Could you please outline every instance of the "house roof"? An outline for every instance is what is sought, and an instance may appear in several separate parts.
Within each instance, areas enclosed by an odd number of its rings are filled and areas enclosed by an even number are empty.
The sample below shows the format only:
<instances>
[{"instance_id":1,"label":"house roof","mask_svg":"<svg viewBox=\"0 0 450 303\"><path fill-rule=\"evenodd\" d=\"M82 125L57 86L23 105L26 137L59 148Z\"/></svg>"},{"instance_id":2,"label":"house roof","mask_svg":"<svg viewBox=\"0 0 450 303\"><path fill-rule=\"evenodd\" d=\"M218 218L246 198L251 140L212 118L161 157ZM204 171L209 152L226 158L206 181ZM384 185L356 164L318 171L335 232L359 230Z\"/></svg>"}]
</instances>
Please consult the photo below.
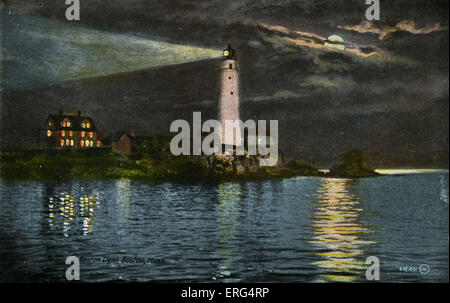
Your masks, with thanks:
<instances>
[{"instance_id":1,"label":"house roof","mask_svg":"<svg viewBox=\"0 0 450 303\"><path fill-rule=\"evenodd\" d=\"M115 142L119 140L125 135L129 137L134 140L135 138L134 134L131 132L124 131L120 131L112 134L107 137L106 140L108 140L112 142Z\"/></svg>"},{"instance_id":2,"label":"house roof","mask_svg":"<svg viewBox=\"0 0 450 303\"><path fill-rule=\"evenodd\" d=\"M64 129L78 131L97 131L96 126L94 121L91 117L87 116L76 115L66 114L50 114L47 119L47 124L50 119L53 123L55 129ZM71 127L62 127L61 122L66 118L70 120L72 124ZM81 127L81 123L87 120L91 123L91 127L89 129L83 128Z\"/></svg>"}]
</instances>

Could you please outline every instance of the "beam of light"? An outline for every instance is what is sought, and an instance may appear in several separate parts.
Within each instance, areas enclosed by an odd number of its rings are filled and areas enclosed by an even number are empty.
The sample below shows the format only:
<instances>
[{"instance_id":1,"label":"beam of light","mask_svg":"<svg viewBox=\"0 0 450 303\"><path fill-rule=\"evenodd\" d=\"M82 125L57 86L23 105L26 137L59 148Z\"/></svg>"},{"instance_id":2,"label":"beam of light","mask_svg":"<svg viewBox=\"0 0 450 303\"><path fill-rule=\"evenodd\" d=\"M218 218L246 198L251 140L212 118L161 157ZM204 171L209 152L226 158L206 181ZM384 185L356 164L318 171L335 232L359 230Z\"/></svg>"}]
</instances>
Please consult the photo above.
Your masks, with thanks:
<instances>
[{"instance_id":1,"label":"beam of light","mask_svg":"<svg viewBox=\"0 0 450 303\"><path fill-rule=\"evenodd\" d=\"M125 33L111 33L82 27L72 22L64 22L17 14L2 13L3 20L1 27L3 41L2 50L2 81L1 88L5 90L15 90L53 85L80 79L114 74L214 58L221 56L222 50L165 41L161 38Z\"/></svg>"}]
</instances>

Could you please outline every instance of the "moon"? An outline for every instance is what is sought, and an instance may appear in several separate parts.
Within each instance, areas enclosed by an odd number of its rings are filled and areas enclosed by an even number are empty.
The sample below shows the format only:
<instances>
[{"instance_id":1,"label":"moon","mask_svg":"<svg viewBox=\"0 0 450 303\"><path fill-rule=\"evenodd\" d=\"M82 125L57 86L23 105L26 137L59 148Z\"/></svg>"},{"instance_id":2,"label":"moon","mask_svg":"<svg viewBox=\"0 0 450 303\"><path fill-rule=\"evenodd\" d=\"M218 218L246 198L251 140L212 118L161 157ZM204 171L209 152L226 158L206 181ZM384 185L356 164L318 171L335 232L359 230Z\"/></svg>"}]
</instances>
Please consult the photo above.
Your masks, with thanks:
<instances>
[{"instance_id":1,"label":"moon","mask_svg":"<svg viewBox=\"0 0 450 303\"><path fill-rule=\"evenodd\" d=\"M326 48L338 50L345 50L344 39L341 37L337 35L332 35L328 37L324 45Z\"/></svg>"}]
</instances>

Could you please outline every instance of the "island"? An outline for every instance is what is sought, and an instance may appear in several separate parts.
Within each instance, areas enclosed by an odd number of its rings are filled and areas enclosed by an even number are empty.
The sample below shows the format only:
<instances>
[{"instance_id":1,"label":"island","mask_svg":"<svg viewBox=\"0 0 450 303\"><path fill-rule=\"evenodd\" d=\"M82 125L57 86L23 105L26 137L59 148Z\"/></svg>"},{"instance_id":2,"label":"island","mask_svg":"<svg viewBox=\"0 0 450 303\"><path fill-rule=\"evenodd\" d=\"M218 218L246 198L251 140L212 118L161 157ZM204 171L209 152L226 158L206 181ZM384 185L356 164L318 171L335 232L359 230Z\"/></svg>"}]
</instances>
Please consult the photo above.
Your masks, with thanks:
<instances>
[{"instance_id":1,"label":"island","mask_svg":"<svg viewBox=\"0 0 450 303\"><path fill-rule=\"evenodd\" d=\"M173 156L170 151L170 135L142 136L136 140L132 153L127 154L116 150L110 146L88 149L69 149L13 150L0 152L1 179L13 181L32 181L91 179L107 179L128 178L150 183L173 182L196 183L216 183L259 180L300 176L340 177L359 178L379 175L366 164L363 154L357 149L344 154L340 163L336 165L327 173L314 166L307 165L296 159L285 160L281 159L275 167L259 167L259 156L250 156L246 153L241 156L234 155L230 156L218 155L204 156Z\"/></svg>"}]
</instances>

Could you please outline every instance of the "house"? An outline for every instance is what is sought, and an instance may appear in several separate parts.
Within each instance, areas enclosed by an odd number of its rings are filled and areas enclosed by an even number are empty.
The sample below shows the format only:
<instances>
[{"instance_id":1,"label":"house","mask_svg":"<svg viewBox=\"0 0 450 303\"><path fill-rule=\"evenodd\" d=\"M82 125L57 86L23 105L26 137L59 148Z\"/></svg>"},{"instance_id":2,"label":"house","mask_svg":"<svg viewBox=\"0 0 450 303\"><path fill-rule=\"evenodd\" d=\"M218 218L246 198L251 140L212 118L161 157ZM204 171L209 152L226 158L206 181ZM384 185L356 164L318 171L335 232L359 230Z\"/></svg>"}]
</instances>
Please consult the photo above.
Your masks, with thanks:
<instances>
[{"instance_id":1,"label":"house","mask_svg":"<svg viewBox=\"0 0 450 303\"><path fill-rule=\"evenodd\" d=\"M132 132L120 131L122 132L117 132L105 139L105 144L111 145L114 149L122 152L127 154L131 154L133 150L133 144L136 138Z\"/></svg>"},{"instance_id":2,"label":"house","mask_svg":"<svg viewBox=\"0 0 450 303\"><path fill-rule=\"evenodd\" d=\"M79 110L77 115L69 114L64 114L61 110L58 114L50 114L47 119L44 127L47 146L51 148L66 149L89 148L98 147L102 147L102 134L98 132L94 121L91 117L82 115Z\"/></svg>"}]
</instances>

